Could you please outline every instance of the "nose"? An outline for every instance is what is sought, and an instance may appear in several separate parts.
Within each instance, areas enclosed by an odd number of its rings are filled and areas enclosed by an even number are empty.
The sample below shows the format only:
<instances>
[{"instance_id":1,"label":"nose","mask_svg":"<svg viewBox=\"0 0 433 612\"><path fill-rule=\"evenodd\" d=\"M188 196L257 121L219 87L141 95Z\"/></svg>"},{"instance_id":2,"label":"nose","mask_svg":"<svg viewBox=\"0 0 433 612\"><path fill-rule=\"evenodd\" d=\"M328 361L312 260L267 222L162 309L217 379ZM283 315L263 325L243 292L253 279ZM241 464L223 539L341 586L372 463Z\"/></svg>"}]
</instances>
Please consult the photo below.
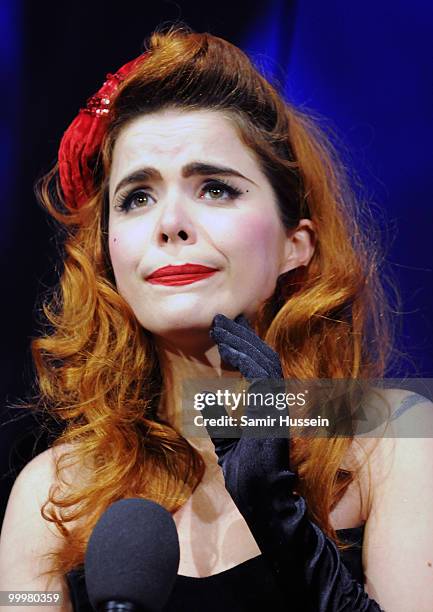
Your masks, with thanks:
<instances>
[{"instance_id":1,"label":"nose","mask_svg":"<svg viewBox=\"0 0 433 612\"><path fill-rule=\"evenodd\" d=\"M196 229L188 210L184 195L173 196L169 197L162 207L160 216L157 223L156 232L157 241L159 246L167 244L190 244L196 242Z\"/></svg>"}]
</instances>

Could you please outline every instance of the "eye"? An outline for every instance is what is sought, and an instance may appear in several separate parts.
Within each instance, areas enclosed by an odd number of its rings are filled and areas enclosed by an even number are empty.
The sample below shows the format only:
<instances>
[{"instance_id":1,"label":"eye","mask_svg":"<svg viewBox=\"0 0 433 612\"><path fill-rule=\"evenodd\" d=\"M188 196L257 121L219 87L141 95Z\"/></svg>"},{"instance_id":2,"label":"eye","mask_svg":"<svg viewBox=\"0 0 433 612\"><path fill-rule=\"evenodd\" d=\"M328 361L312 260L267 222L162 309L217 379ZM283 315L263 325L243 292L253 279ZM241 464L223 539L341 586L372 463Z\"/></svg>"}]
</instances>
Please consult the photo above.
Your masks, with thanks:
<instances>
[{"instance_id":1,"label":"eye","mask_svg":"<svg viewBox=\"0 0 433 612\"><path fill-rule=\"evenodd\" d=\"M200 193L204 194L206 192L210 194L210 198L202 197L202 199L209 200L232 200L242 195L242 191L235 187L221 180L216 181L214 180L206 182L202 189ZM222 197L224 193L227 197Z\"/></svg>"},{"instance_id":2,"label":"eye","mask_svg":"<svg viewBox=\"0 0 433 612\"><path fill-rule=\"evenodd\" d=\"M137 190L127 194L121 195L118 202L115 206L116 209L126 212L140 208L148 207L151 203L151 201L155 202L154 198L147 192L143 190Z\"/></svg>"}]
</instances>

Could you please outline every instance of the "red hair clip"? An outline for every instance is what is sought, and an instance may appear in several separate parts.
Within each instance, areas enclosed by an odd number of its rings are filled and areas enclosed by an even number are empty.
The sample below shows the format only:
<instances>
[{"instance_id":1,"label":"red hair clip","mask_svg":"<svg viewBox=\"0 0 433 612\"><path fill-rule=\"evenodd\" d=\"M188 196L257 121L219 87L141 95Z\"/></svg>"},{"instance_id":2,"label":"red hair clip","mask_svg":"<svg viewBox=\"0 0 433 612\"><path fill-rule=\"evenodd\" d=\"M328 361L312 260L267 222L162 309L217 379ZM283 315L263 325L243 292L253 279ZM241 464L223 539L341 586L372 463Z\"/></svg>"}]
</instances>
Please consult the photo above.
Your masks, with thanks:
<instances>
[{"instance_id":1,"label":"red hair clip","mask_svg":"<svg viewBox=\"0 0 433 612\"><path fill-rule=\"evenodd\" d=\"M72 209L79 209L94 193L94 167L109 121L110 106L119 85L145 57L146 52L121 67L115 74L107 74L106 79L99 91L89 98L85 108L81 109L76 117L65 131L60 144L58 156L60 182L66 206Z\"/></svg>"}]
</instances>

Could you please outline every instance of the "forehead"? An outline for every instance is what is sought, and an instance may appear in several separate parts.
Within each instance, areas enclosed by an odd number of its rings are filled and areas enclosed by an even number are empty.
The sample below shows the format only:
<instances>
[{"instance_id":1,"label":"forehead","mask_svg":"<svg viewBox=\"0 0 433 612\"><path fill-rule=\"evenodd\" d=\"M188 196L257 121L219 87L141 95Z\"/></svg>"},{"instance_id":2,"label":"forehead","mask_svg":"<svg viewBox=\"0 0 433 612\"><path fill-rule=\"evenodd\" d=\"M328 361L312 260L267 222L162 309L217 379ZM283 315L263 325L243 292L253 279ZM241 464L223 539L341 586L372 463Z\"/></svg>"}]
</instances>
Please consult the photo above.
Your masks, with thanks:
<instances>
[{"instance_id":1,"label":"forehead","mask_svg":"<svg viewBox=\"0 0 433 612\"><path fill-rule=\"evenodd\" d=\"M234 165L239 171L261 173L252 151L242 143L232 121L221 112L200 110L190 111L167 110L138 117L124 127L121 131L115 143L110 177L110 187L128 173L137 169L143 165L153 165L163 172L175 172L180 171L181 166L191 161L219 162L224 165Z\"/></svg>"}]
</instances>

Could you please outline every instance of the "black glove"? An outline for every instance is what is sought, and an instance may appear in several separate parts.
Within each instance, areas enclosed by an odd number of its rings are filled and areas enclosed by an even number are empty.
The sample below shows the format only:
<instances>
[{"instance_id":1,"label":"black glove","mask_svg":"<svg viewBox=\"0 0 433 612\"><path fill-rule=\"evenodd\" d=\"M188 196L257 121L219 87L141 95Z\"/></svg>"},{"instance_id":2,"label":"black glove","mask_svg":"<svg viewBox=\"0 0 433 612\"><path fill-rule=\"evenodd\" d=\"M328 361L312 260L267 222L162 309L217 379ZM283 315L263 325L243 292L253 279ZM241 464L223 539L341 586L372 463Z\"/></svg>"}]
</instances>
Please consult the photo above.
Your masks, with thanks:
<instances>
[{"instance_id":1,"label":"black glove","mask_svg":"<svg viewBox=\"0 0 433 612\"><path fill-rule=\"evenodd\" d=\"M336 544L323 533L321 529L308 518L305 500L292 491L296 478L289 465L289 446L287 438L253 438L242 431L240 438L216 438L208 428L225 480L225 486L245 519L264 557L272 567L280 587L287 595L288 604L292 600L303 601L302 609L317 612L346 611L380 612L381 608L365 592L360 584L354 580L342 561ZM282 377L282 370L278 354L263 342L250 327L246 319L241 314L233 321L222 315L215 315L210 334L217 344L223 361L239 370L248 381L260 377L259 386L266 385L266 379Z\"/></svg>"}]
</instances>

